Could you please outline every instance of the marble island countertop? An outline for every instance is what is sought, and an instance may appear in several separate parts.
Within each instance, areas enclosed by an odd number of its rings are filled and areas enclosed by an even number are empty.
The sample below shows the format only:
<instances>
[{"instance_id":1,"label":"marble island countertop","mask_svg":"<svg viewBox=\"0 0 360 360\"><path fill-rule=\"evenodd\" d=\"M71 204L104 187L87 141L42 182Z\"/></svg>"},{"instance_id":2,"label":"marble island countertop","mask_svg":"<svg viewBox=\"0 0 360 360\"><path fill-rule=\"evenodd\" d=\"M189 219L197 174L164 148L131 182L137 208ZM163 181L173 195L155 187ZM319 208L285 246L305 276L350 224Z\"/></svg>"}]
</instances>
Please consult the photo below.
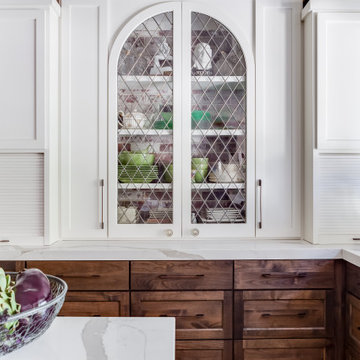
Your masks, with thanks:
<instances>
[{"instance_id":1,"label":"marble island countertop","mask_svg":"<svg viewBox=\"0 0 360 360\"><path fill-rule=\"evenodd\" d=\"M360 245L315 245L299 240L237 240L159 241L137 241L62 241L49 246L38 247L0 244L0 261L53 260L186 260L265 259L344 259L360 267Z\"/></svg>"},{"instance_id":2,"label":"marble island countertop","mask_svg":"<svg viewBox=\"0 0 360 360\"><path fill-rule=\"evenodd\" d=\"M57 317L47 332L33 342L1 358L5 360L76 360L175 360L175 318L107 318L81 317Z\"/></svg>"}]
</instances>

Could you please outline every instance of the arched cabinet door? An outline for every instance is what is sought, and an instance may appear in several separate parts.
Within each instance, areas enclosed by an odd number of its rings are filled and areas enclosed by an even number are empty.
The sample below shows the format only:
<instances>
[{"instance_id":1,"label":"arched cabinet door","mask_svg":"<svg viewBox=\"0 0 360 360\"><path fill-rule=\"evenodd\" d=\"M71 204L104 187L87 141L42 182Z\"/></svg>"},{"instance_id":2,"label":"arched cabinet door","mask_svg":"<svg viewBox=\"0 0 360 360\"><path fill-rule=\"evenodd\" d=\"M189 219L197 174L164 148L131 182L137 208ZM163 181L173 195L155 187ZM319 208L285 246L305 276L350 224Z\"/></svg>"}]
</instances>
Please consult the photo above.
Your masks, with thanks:
<instances>
[{"instance_id":1,"label":"arched cabinet door","mask_svg":"<svg viewBox=\"0 0 360 360\"><path fill-rule=\"evenodd\" d=\"M120 32L112 48L109 65L109 224L110 238L180 238L181 234L181 64L181 3L174 2L152 6L134 17Z\"/></svg>"},{"instance_id":2,"label":"arched cabinet door","mask_svg":"<svg viewBox=\"0 0 360 360\"><path fill-rule=\"evenodd\" d=\"M111 238L209 238L254 236L255 195L254 172L254 68L251 50L235 26L215 9L190 3L171 2L153 6L140 13L121 29L111 51L109 66L109 229Z\"/></svg>"},{"instance_id":3,"label":"arched cabinet door","mask_svg":"<svg viewBox=\"0 0 360 360\"><path fill-rule=\"evenodd\" d=\"M183 116L183 170L184 176L183 187L183 236L189 238L226 238L253 237L255 233L254 129L255 125L254 112L254 67L251 49L236 25L217 9L184 2L182 10L183 22L183 90L182 94Z\"/></svg>"}]
</instances>

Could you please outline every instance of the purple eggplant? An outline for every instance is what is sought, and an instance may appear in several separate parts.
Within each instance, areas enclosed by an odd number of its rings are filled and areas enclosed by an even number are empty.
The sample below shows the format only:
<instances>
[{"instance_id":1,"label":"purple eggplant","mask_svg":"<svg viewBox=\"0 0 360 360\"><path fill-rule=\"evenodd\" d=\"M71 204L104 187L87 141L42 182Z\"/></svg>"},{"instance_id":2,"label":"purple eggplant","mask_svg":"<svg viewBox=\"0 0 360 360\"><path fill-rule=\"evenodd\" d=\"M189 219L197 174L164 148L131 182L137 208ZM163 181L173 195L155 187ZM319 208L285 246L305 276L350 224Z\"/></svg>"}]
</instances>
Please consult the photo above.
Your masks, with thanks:
<instances>
[{"instance_id":1,"label":"purple eggplant","mask_svg":"<svg viewBox=\"0 0 360 360\"><path fill-rule=\"evenodd\" d=\"M50 283L47 277L41 270L33 268L34 269L27 269L19 273L16 278L16 284L14 288L15 292L15 298L17 303L21 305L21 312L34 308L51 299L51 292Z\"/></svg>"}]
</instances>

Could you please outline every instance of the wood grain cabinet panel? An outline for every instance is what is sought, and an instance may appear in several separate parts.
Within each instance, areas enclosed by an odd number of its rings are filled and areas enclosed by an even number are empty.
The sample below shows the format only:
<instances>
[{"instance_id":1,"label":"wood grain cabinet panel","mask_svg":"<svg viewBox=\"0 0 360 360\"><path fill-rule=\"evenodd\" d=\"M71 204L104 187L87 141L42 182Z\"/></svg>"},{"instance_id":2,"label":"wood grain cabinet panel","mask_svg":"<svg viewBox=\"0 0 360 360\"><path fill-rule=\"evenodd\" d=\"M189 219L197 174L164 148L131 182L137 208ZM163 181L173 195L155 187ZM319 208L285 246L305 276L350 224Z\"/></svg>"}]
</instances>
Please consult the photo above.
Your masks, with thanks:
<instances>
[{"instance_id":1,"label":"wood grain cabinet panel","mask_svg":"<svg viewBox=\"0 0 360 360\"><path fill-rule=\"evenodd\" d=\"M270 338L299 338L306 337L310 338L319 337L329 337L333 335L333 303L334 295L332 291L320 290L286 290L268 291L237 291L235 294L235 302L234 306L235 318L235 339Z\"/></svg>"},{"instance_id":2,"label":"wood grain cabinet panel","mask_svg":"<svg viewBox=\"0 0 360 360\"><path fill-rule=\"evenodd\" d=\"M110 317L129 316L129 292L79 292L71 291L68 292L63 306L60 312L59 316L85 316Z\"/></svg>"},{"instance_id":3,"label":"wood grain cabinet panel","mask_svg":"<svg viewBox=\"0 0 360 360\"><path fill-rule=\"evenodd\" d=\"M347 306L346 317L347 339L348 343L352 346L355 351L360 352L360 299L348 293L346 302Z\"/></svg>"},{"instance_id":4,"label":"wood grain cabinet panel","mask_svg":"<svg viewBox=\"0 0 360 360\"><path fill-rule=\"evenodd\" d=\"M200 339L232 339L232 292L221 291L167 292L154 292L131 292L131 316L150 317L176 317L176 335L177 339L185 339L189 340Z\"/></svg>"},{"instance_id":5,"label":"wood grain cabinet panel","mask_svg":"<svg viewBox=\"0 0 360 360\"><path fill-rule=\"evenodd\" d=\"M232 353L233 353L232 349L233 345L231 340L198 340L192 341L180 340L176 342L176 360L233 360Z\"/></svg>"},{"instance_id":6,"label":"wood grain cabinet panel","mask_svg":"<svg viewBox=\"0 0 360 360\"><path fill-rule=\"evenodd\" d=\"M346 360L360 360L360 349L354 347L350 345L347 345L346 348Z\"/></svg>"},{"instance_id":7,"label":"wood grain cabinet panel","mask_svg":"<svg viewBox=\"0 0 360 360\"><path fill-rule=\"evenodd\" d=\"M223 290L232 289L233 283L233 261L136 261L131 263L131 288L137 290L214 290Z\"/></svg>"},{"instance_id":8,"label":"wood grain cabinet panel","mask_svg":"<svg viewBox=\"0 0 360 360\"><path fill-rule=\"evenodd\" d=\"M351 293L357 297L360 298L360 268L352 264L348 263L346 265L346 287L347 291Z\"/></svg>"},{"instance_id":9,"label":"wood grain cabinet panel","mask_svg":"<svg viewBox=\"0 0 360 360\"><path fill-rule=\"evenodd\" d=\"M234 350L234 360L266 360L270 359L277 360L333 360L333 355L331 343L328 339L272 339L266 340L239 340L235 341Z\"/></svg>"},{"instance_id":10,"label":"wood grain cabinet panel","mask_svg":"<svg viewBox=\"0 0 360 360\"><path fill-rule=\"evenodd\" d=\"M0 261L0 267L9 272L17 272L23 270L25 267L25 262L19 261Z\"/></svg>"},{"instance_id":11,"label":"wood grain cabinet panel","mask_svg":"<svg viewBox=\"0 0 360 360\"><path fill-rule=\"evenodd\" d=\"M279 261L267 260L252 260L250 261L235 261L234 267L235 277L234 281L236 289L297 289L316 288L321 289L334 288L335 284L334 273L334 261L330 260L283 260Z\"/></svg>"},{"instance_id":12,"label":"wood grain cabinet panel","mask_svg":"<svg viewBox=\"0 0 360 360\"><path fill-rule=\"evenodd\" d=\"M30 261L26 263L28 268L32 267L41 269L45 273L57 276L65 280L69 286L69 290L94 290L98 291L115 290L125 290L129 289L129 262L125 261Z\"/></svg>"}]
</instances>

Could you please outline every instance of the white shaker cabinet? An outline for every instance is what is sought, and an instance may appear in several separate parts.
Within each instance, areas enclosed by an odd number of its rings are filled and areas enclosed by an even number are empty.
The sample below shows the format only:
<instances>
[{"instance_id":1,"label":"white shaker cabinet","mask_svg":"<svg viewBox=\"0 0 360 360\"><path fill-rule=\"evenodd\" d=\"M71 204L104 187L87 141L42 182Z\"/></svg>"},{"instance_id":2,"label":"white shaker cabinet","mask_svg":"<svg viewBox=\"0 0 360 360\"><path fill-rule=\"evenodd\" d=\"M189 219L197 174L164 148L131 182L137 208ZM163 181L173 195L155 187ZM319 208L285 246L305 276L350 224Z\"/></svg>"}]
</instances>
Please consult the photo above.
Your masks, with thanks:
<instances>
[{"instance_id":1,"label":"white shaker cabinet","mask_svg":"<svg viewBox=\"0 0 360 360\"><path fill-rule=\"evenodd\" d=\"M311 0L303 11L304 26L305 92L305 211L304 215L305 239L314 243L357 243L360 239L360 184L359 180L360 166L359 158L360 152L360 111L359 94L360 72L360 3L352 1L335 1L323 2L319 0Z\"/></svg>"},{"instance_id":2,"label":"white shaker cabinet","mask_svg":"<svg viewBox=\"0 0 360 360\"><path fill-rule=\"evenodd\" d=\"M58 227L59 218L58 187L58 84L58 34L60 7L55 0L43 0L35 2L28 0L0 0L0 149L0 241L9 243L44 244L59 240Z\"/></svg>"},{"instance_id":3,"label":"white shaker cabinet","mask_svg":"<svg viewBox=\"0 0 360 360\"><path fill-rule=\"evenodd\" d=\"M283 1L225 1L231 12L220 10L218 1L162 2L155 5L150 1L131 2L125 5L116 0L62 0L61 37L61 239L140 239L301 238L301 232L301 45L300 22L301 0ZM206 175L202 176L197 161L206 162ZM125 157L138 155L145 164L139 164ZM205 60L197 59L201 51Z\"/></svg>"}]
</instances>

